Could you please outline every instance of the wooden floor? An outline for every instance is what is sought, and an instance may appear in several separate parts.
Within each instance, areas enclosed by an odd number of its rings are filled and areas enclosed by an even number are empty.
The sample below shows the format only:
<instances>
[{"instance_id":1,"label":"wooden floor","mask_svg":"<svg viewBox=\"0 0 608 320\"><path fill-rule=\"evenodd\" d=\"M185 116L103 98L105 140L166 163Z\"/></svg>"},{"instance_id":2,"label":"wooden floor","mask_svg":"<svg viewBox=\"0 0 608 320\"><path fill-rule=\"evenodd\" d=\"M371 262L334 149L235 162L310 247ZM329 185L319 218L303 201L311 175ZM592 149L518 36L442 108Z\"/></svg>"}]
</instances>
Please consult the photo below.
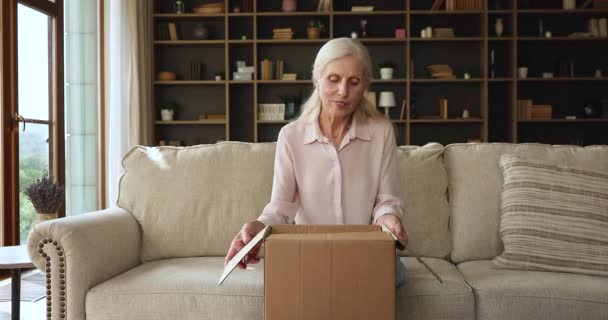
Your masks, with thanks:
<instances>
[{"instance_id":1,"label":"wooden floor","mask_svg":"<svg viewBox=\"0 0 608 320\"><path fill-rule=\"evenodd\" d=\"M46 319L45 307L46 301L45 299L41 299L35 302L30 302L22 301L20 311L20 319L25 320L42 320ZM0 320L11 320L11 301L0 302ZM11 282L10 278L0 282L0 285L6 284ZM27 273L25 273L21 276L24 276L33 272L40 272L36 270L34 271L30 271Z\"/></svg>"}]
</instances>

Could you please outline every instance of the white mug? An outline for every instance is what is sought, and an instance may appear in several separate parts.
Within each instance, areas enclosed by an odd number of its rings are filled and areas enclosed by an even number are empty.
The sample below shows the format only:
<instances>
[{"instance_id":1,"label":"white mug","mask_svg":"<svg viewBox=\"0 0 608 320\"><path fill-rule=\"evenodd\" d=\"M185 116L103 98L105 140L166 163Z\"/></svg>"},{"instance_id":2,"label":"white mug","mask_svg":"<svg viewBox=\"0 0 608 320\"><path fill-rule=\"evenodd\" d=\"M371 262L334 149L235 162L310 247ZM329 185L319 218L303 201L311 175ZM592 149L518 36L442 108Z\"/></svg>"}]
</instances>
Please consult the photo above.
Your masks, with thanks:
<instances>
[{"instance_id":1,"label":"white mug","mask_svg":"<svg viewBox=\"0 0 608 320\"><path fill-rule=\"evenodd\" d=\"M518 70L518 74L520 79L524 79L527 78L528 74L528 68L526 67L519 67Z\"/></svg>"}]
</instances>

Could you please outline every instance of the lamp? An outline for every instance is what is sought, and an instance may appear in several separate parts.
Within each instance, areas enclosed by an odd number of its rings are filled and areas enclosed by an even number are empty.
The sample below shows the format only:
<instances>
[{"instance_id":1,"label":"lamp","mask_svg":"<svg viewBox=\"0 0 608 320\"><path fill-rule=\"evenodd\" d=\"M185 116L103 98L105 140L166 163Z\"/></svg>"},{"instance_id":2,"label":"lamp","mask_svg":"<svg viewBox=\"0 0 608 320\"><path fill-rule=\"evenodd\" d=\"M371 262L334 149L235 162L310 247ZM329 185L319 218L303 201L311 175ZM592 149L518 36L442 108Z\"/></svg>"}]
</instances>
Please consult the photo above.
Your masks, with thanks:
<instances>
[{"instance_id":1,"label":"lamp","mask_svg":"<svg viewBox=\"0 0 608 320\"><path fill-rule=\"evenodd\" d=\"M387 118L390 118L389 113L389 108L395 107L396 105L394 93L391 91L381 91L380 94L379 103L379 107L383 107L385 110L385 114Z\"/></svg>"}]
</instances>

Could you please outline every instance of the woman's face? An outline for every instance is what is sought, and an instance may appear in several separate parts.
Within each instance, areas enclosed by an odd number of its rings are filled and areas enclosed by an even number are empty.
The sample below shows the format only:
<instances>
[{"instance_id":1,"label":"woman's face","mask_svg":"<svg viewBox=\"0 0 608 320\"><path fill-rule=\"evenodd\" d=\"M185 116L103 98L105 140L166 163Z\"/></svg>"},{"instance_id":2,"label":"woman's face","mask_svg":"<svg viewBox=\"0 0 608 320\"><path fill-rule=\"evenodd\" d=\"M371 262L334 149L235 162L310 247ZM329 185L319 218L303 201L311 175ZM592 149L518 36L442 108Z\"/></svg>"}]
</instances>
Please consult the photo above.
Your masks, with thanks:
<instances>
[{"instance_id":1,"label":"woman's face","mask_svg":"<svg viewBox=\"0 0 608 320\"><path fill-rule=\"evenodd\" d=\"M351 115L355 110L368 87L363 78L364 69L363 65L357 58L350 56L346 56L332 61L326 65L325 69L321 75L317 82L322 103L322 113L332 117L346 117Z\"/></svg>"}]
</instances>

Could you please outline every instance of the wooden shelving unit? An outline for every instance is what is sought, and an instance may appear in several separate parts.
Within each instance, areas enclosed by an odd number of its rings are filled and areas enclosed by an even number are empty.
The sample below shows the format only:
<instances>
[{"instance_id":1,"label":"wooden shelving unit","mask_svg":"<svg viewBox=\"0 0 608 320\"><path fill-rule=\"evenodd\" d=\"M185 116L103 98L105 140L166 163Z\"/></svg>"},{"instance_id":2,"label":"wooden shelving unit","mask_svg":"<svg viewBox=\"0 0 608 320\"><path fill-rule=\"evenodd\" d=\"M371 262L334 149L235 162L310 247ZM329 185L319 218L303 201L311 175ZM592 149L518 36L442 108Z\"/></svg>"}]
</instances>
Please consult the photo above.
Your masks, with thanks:
<instances>
[{"instance_id":1,"label":"wooden shelving unit","mask_svg":"<svg viewBox=\"0 0 608 320\"><path fill-rule=\"evenodd\" d=\"M226 0L224 12L216 14L172 13L172 1L154 0L155 9L149 20L156 32L152 33L154 73L168 70L177 72L178 79L174 81L153 81L153 108L167 101L177 104L176 121L155 121L156 140L182 140L184 145L230 140L256 142L275 141L279 130L290 120L268 121L258 119L258 103L281 103L281 96L299 95L305 100L312 87L310 77L312 63L317 50L329 39L350 36L351 31L360 32L359 20L367 19L370 35L359 38L368 48L372 56L374 76L370 91L394 91L399 105L389 111L396 130L398 144L451 143L471 140L516 142L575 143L608 143L608 119L588 119L564 120L564 115L579 114L582 105L593 99L608 98L608 69L598 78L594 77L595 66L608 67L608 37L568 37L569 33L586 31L585 19L608 17L608 9L519 8L516 0L502 0L500 9L493 6L496 1L484 1L482 10L430 10L431 2L411 0L374 0L375 10L370 12L352 12L344 5L353 1L334 0L330 12L316 12L317 1L298 1L297 12L281 12L281 0L252 0L252 12L232 12L233 6L242 4L242 0ZM553 104L554 120L517 120L517 99L532 99L539 104ZM260 61L265 58L285 60L285 72L297 73L297 80L260 80ZM554 60L565 55L576 64L574 77L555 74L553 78L543 78L541 73L553 70ZM431 79L425 67L431 64L449 64L455 72L456 79ZM236 60L244 60L257 71L252 80L232 80ZM455 38L420 38L420 30L427 27L455 29ZM159 25L173 22L178 28L179 40L161 40L157 37ZM320 20L326 27L319 39L307 39L305 29L310 20ZM379 66L387 61L395 65L394 79L379 79ZM272 39L272 28L294 28L294 39ZM201 80L189 80L189 65L192 61L204 64ZM208 40L195 40L192 34L196 25L201 23L209 28ZM431 118L439 114L438 100L442 97L448 98L448 119ZM203 114L225 114L226 120L194 120ZM554 31L551 39L540 35L537 23L542 19L545 29ZM498 17L504 20L504 33L498 37L493 26ZM529 78L519 79L517 74L519 65L529 66ZM395 28L405 28L406 38L394 38ZM461 119L464 104L470 110L471 118ZM190 0L189 8L210 0ZM404 119L400 119L402 100L406 101ZM217 73L222 73L222 81L213 80ZM463 77L465 71L471 74L470 80ZM563 23L564 19L571 19L574 23ZM494 52L494 65L490 62Z\"/></svg>"}]
</instances>

